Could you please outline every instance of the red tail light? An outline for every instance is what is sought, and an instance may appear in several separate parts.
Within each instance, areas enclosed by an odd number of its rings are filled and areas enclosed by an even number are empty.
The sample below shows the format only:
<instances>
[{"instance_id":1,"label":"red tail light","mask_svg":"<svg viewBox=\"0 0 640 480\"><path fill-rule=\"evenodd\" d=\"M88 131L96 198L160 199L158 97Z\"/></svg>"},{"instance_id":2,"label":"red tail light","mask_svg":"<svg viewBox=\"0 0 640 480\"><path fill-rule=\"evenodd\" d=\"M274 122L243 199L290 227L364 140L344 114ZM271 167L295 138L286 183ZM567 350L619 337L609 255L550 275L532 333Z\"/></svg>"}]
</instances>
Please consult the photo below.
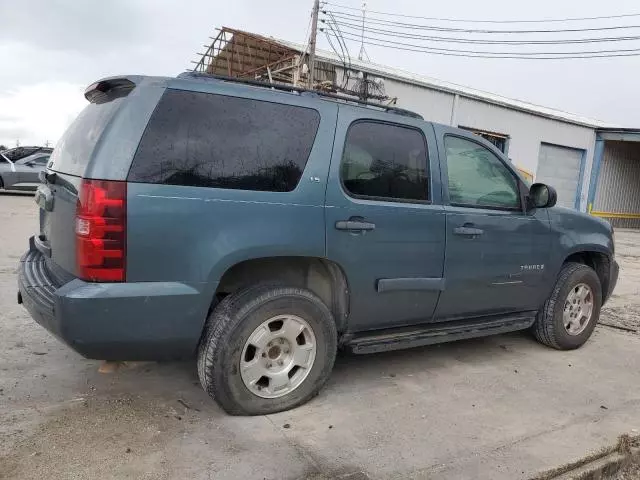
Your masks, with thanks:
<instances>
[{"instance_id":1,"label":"red tail light","mask_svg":"<svg viewBox=\"0 0 640 480\"><path fill-rule=\"evenodd\" d=\"M84 280L96 282L125 282L126 248L126 182L95 180L88 180L84 179L81 185L76 215L76 259L78 276Z\"/></svg>"}]
</instances>

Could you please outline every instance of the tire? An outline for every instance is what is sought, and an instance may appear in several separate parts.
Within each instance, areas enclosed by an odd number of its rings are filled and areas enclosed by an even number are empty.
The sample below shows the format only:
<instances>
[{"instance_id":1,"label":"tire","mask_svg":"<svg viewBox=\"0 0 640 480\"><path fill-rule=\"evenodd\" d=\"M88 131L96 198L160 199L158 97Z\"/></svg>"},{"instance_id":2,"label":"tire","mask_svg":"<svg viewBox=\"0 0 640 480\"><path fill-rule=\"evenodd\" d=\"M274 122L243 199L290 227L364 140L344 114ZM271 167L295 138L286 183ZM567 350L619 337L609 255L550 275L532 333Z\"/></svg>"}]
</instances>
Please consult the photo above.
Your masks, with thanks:
<instances>
[{"instance_id":1,"label":"tire","mask_svg":"<svg viewBox=\"0 0 640 480\"><path fill-rule=\"evenodd\" d=\"M569 350L581 347L590 337L599 318L602 299L602 288L599 278L594 270L586 265L578 263L567 263L562 267L553 290L537 317L532 329L534 335L538 341L550 347L561 350ZM569 294L582 285L586 285L591 290L592 308L591 315L584 323L583 329L578 333L570 334L565 325L565 305L568 301Z\"/></svg>"},{"instance_id":2,"label":"tire","mask_svg":"<svg viewBox=\"0 0 640 480\"><path fill-rule=\"evenodd\" d=\"M3 189L4 189L4 184L2 179L0 176L0 190Z\"/></svg>"},{"instance_id":3,"label":"tire","mask_svg":"<svg viewBox=\"0 0 640 480\"><path fill-rule=\"evenodd\" d=\"M337 347L337 333L333 316L325 304L314 294L306 289L282 286L254 286L225 297L210 314L198 349L198 375L204 390L228 413L234 415L259 415L275 413L293 408L306 402L316 395L329 377L334 363ZM298 319L305 323L304 333L295 338L297 342L303 334L303 340L315 353L308 368L296 370L292 378L290 373L295 367L287 373L293 385L293 380L302 382L291 391L276 398L262 398L269 386L262 393L260 383L264 377L249 387L243 378L244 372L241 361L246 362L251 347L258 362L270 361L273 347L256 348L249 345L258 330L267 322L268 330L264 330L269 336L273 325L278 326L278 317ZM309 334L314 338L310 341L305 340ZM278 338L271 342L285 341ZM268 384L273 380L267 375ZM301 381L297 375L304 375ZM280 353L288 351L283 348Z\"/></svg>"}]
</instances>

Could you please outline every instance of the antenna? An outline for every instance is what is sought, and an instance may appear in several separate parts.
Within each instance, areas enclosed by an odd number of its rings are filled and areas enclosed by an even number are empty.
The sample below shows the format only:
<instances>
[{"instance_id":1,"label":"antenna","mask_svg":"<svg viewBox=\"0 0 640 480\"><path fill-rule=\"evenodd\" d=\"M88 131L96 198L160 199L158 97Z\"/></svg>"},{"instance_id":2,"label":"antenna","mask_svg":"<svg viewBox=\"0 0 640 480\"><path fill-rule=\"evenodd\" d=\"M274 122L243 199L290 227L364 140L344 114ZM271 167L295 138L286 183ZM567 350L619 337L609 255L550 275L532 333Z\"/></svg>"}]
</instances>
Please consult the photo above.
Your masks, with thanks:
<instances>
[{"instance_id":1,"label":"antenna","mask_svg":"<svg viewBox=\"0 0 640 480\"><path fill-rule=\"evenodd\" d=\"M365 29L366 7L367 6L366 1L363 1L362 6L362 17L361 40L361 45L358 57L359 60L363 60L365 57L367 61L371 61L365 49L364 38Z\"/></svg>"}]
</instances>

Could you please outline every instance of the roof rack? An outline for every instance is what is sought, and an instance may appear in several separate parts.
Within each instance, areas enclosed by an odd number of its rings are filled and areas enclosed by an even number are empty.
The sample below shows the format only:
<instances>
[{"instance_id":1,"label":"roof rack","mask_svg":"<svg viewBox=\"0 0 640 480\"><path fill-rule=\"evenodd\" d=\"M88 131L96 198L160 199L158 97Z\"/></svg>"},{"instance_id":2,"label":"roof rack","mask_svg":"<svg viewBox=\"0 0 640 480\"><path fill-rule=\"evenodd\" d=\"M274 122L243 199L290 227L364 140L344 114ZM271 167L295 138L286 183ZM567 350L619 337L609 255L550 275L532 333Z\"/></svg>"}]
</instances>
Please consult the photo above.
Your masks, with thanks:
<instances>
[{"instance_id":1,"label":"roof rack","mask_svg":"<svg viewBox=\"0 0 640 480\"><path fill-rule=\"evenodd\" d=\"M344 102L378 109L387 112L418 119L423 120L421 115L408 110L396 107L372 103L344 95L303 88L290 85L264 82L255 80L196 72L191 71L187 71L178 75L178 78L210 80L217 80L243 84L289 92L296 92L301 94L314 95Z\"/></svg>"}]
</instances>

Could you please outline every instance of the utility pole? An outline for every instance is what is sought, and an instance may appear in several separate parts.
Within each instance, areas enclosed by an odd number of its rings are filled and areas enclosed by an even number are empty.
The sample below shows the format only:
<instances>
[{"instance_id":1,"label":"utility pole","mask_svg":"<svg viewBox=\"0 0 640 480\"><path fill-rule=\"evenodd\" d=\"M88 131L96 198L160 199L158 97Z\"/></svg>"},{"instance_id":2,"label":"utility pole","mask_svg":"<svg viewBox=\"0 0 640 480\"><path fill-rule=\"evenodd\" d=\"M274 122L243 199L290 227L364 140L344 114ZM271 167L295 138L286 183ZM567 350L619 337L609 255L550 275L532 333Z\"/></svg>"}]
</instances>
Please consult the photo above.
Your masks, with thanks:
<instances>
[{"instance_id":1,"label":"utility pole","mask_svg":"<svg viewBox=\"0 0 640 480\"><path fill-rule=\"evenodd\" d=\"M314 0L313 11L312 9L311 32L310 39L309 46L310 44L309 61L309 87L313 88L314 83L315 63L316 40L317 34L317 28L319 12L319 0Z\"/></svg>"}]
</instances>

